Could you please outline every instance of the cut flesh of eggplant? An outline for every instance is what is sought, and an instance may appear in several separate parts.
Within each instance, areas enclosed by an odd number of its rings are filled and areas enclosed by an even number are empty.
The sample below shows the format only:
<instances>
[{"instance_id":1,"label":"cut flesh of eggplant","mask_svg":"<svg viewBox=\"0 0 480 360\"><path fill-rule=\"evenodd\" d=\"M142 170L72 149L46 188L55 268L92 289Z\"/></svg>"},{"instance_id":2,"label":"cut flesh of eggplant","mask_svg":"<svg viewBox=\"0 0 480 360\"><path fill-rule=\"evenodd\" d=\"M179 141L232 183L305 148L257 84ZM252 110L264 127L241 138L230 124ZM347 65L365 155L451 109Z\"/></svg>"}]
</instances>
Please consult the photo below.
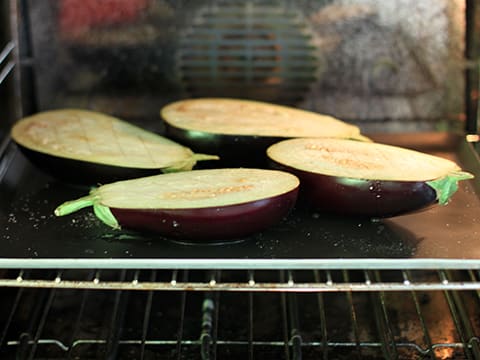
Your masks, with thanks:
<instances>
[{"instance_id":1,"label":"cut flesh of eggplant","mask_svg":"<svg viewBox=\"0 0 480 360\"><path fill-rule=\"evenodd\" d=\"M295 203L298 191L299 179L288 173L274 170L252 169L240 169L229 169L195 170L188 172L166 174L118 182L101 186L91 191L88 196L62 204L55 211L55 215L62 216L92 205L95 213L104 223L114 228L122 227L159 233L167 237L188 240L217 240L243 237L262 230L280 220L288 213Z\"/></svg>"},{"instance_id":2,"label":"cut flesh of eggplant","mask_svg":"<svg viewBox=\"0 0 480 360\"><path fill-rule=\"evenodd\" d=\"M300 178L304 196L316 208L337 213L377 217L393 216L419 210L435 203L446 205L458 188L458 181L473 178L471 174L462 171L456 163L446 159L399 147L375 143L370 143L339 139L321 139L306 138L286 140L268 147L267 154L277 168L292 172Z\"/></svg>"},{"instance_id":3,"label":"cut flesh of eggplant","mask_svg":"<svg viewBox=\"0 0 480 360\"><path fill-rule=\"evenodd\" d=\"M234 135L246 135L274 137L339 137L346 138L360 136L359 128L329 116L284 106L254 101L246 100L215 98L207 98L205 99L193 99L175 102L164 107L161 111L162 116L168 124L178 128L217 134Z\"/></svg>"},{"instance_id":4,"label":"cut flesh of eggplant","mask_svg":"<svg viewBox=\"0 0 480 360\"><path fill-rule=\"evenodd\" d=\"M268 146L281 140L298 137L325 137L367 139L360 134L359 128L332 117L308 111L268 103L246 100L219 98L205 98L179 101L165 106L161 111L161 116L165 120L167 128L167 134L172 138L188 146L196 151L218 153L224 160L233 161L237 165L248 165L256 159L263 157Z\"/></svg>"},{"instance_id":5,"label":"cut flesh of eggplant","mask_svg":"<svg viewBox=\"0 0 480 360\"><path fill-rule=\"evenodd\" d=\"M11 132L13 139L33 162L42 168L54 173L53 175L61 178L69 173L78 166L83 170L74 172L77 179L86 173L92 177L93 183L107 180L112 177L116 179L121 179L124 172L126 178L148 173L148 171L172 171L191 170L197 160L218 159L214 156L195 154L189 149L166 138L140 128L118 119L104 114L85 110L69 109L63 109L39 113L21 120L14 125Z\"/></svg>"}]
</instances>

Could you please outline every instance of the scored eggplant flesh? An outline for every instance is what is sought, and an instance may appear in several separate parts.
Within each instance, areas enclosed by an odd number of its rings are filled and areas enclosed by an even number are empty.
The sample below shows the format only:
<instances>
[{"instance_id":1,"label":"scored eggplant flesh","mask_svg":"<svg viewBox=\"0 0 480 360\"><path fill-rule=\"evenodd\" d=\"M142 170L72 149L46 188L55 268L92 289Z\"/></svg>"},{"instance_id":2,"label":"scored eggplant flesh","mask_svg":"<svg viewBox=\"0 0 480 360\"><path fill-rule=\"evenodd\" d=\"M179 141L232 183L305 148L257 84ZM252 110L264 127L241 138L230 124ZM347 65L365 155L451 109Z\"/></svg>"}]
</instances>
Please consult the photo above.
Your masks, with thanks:
<instances>
[{"instance_id":1,"label":"scored eggplant flesh","mask_svg":"<svg viewBox=\"0 0 480 360\"><path fill-rule=\"evenodd\" d=\"M177 128L217 134L232 135L242 135L276 137L333 137L352 138L361 137L359 128L353 125L344 122L333 117L295 108L256 101L224 98L206 98L202 99L192 99L175 102L165 106L161 111L161 115L167 123Z\"/></svg>"},{"instance_id":2,"label":"scored eggplant flesh","mask_svg":"<svg viewBox=\"0 0 480 360\"><path fill-rule=\"evenodd\" d=\"M295 108L256 101L224 98L203 98L184 100L172 103L162 108L160 113L166 125L166 131L169 137L197 151L218 153L227 164L244 165L261 164L260 159L266 160L265 151L269 146L277 142L288 138L303 137L327 137L350 138L361 140L369 140L360 133L360 129L356 126L347 123L333 117Z\"/></svg>"},{"instance_id":3,"label":"scored eggplant flesh","mask_svg":"<svg viewBox=\"0 0 480 360\"><path fill-rule=\"evenodd\" d=\"M106 224L114 228L126 228L159 233L167 237L188 240L210 240L237 238L246 236L262 230L281 220L294 206L298 191L299 179L289 173L273 170L237 168L232 169L193 170L189 172L165 174L104 185L92 190L88 196L64 203L55 210L56 216L63 216L89 206L93 206L95 215Z\"/></svg>"},{"instance_id":4,"label":"scored eggplant flesh","mask_svg":"<svg viewBox=\"0 0 480 360\"><path fill-rule=\"evenodd\" d=\"M381 218L399 215L423 209L435 203L446 205L458 188L458 181L473 178L468 172L463 172L455 162L439 157L404 148L384 144L370 143L339 139L321 139L305 138L287 140L274 144L266 151L275 168L291 172L300 178L303 198L311 205L320 210L337 213Z\"/></svg>"},{"instance_id":5,"label":"scored eggplant flesh","mask_svg":"<svg viewBox=\"0 0 480 360\"><path fill-rule=\"evenodd\" d=\"M218 159L217 156L198 154L194 154L190 149L164 137L143 129L121 120L101 113L86 110L72 109L63 109L43 112L24 118L15 124L11 130L12 138L29 159L38 166L55 176L61 178L70 177L74 180L91 179L93 183L135 177L139 175L145 176L150 171L160 171L165 172L174 171L191 170L198 160L209 160ZM75 168L82 171L74 172Z\"/></svg>"}]
</instances>

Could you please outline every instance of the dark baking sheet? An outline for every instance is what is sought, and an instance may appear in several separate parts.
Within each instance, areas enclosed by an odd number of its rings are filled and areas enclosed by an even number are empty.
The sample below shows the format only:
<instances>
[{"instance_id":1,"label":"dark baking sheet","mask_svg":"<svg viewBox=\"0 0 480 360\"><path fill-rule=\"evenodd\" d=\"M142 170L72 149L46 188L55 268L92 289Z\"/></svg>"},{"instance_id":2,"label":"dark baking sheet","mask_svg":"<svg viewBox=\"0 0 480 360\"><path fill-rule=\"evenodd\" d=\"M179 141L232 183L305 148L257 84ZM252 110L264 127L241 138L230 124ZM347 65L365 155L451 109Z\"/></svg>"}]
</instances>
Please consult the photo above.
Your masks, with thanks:
<instances>
[{"instance_id":1,"label":"dark baking sheet","mask_svg":"<svg viewBox=\"0 0 480 360\"><path fill-rule=\"evenodd\" d=\"M161 266L167 264L188 265L202 259L204 266L214 267L218 264L254 267L267 263L284 267L289 264L310 264L323 261L343 266L360 259L359 264L375 266L389 259L397 266L415 259L431 260L464 259L480 260L480 202L475 189L475 181L462 182L459 191L447 207L436 206L422 212L378 221L341 217L318 213L302 209L296 209L281 223L249 238L214 244L188 244L176 242L157 236L110 229L97 220L89 208L70 216L58 218L53 215L53 211L61 202L85 195L88 189L70 186L54 180L35 168L10 144L2 159L3 176L0 185L0 239L1 243L0 266L35 266L40 263L44 266L69 265L77 267L107 266L109 261L112 266L134 267ZM375 140L415 148L453 159L468 167L470 171L478 171L478 161L473 154L464 154L469 145L450 135L425 135L384 136ZM212 259L223 259L220 263ZM427 264L424 260L417 265Z\"/></svg>"}]
</instances>

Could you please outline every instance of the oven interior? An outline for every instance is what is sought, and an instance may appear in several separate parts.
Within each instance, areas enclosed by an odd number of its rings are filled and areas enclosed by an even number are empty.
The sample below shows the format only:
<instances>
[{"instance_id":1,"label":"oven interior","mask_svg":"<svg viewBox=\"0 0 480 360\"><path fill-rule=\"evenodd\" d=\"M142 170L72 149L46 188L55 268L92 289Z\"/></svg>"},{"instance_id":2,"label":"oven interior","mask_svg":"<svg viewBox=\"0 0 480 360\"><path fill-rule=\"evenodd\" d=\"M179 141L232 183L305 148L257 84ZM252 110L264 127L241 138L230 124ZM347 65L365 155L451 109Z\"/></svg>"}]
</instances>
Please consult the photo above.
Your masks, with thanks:
<instances>
[{"instance_id":1,"label":"oven interior","mask_svg":"<svg viewBox=\"0 0 480 360\"><path fill-rule=\"evenodd\" d=\"M356 125L373 138L457 159L470 171L480 177L477 116L478 88L478 8L476 1L272 0L204 0L200 1L142 0L9 0L0 4L0 187L1 261L0 358L5 359L346 359L480 359L480 266L477 241L480 233L478 179L464 184L453 202L443 209L377 222L296 211L280 225L243 241L218 244L179 244L154 236L106 230L86 212L67 220L54 218L51 207L84 192L80 189L57 181L32 166L13 145L8 132L17 119L39 111L70 107L105 112L159 133L164 130L158 109L171 101L194 97L236 97L278 103L332 115Z\"/></svg>"}]
</instances>

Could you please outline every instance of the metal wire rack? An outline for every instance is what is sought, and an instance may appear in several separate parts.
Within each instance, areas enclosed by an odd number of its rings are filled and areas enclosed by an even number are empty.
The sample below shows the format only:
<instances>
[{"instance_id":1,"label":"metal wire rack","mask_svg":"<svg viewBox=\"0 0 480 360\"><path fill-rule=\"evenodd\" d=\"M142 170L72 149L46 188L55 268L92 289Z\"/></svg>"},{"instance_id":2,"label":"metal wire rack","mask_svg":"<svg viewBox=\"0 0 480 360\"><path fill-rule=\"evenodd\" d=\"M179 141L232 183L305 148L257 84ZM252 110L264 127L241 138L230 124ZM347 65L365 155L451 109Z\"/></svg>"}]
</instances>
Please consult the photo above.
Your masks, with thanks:
<instances>
[{"instance_id":1,"label":"metal wire rack","mask_svg":"<svg viewBox=\"0 0 480 360\"><path fill-rule=\"evenodd\" d=\"M199 270L70 270L33 270L5 271L1 281L3 296L1 348L5 356L14 353L19 358L40 358L46 350L63 358L86 358L100 355L104 358L148 359L165 357L181 359L187 358L220 359L228 355L232 358L283 358L287 359L314 358L384 358L391 359L410 358L476 358L480 356L479 323L480 295L480 272L468 270L439 270L426 272L418 270L344 270L250 271L228 270L214 272ZM164 290L171 290L167 297ZM463 291L455 291L461 286Z\"/></svg>"},{"instance_id":2,"label":"metal wire rack","mask_svg":"<svg viewBox=\"0 0 480 360\"><path fill-rule=\"evenodd\" d=\"M0 287L114 290L173 291L218 291L241 292L335 292L426 291L469 290L480 291L480 270L451 269L441 270L380 270L376 269L360 270L334 270L230 270L193 270L198 276L187 276L189 269L180 269L162 270L162 278L152 277L156 270L128 270L128 276L120 280L103 275L115 271L109 269L89 270L88 275L84 274L87 270L68 269L51 270L19 269L10 271L8 276L0 278Z\"/></svg>"},{"instance_id":3,"label":"metal wire rack","mask_svg":"<svg viewBox=\"0 0 480 360\"><path fill-rule=\"evenodd\" d=\"M3 82L12 71L15 65L14 61L13 60L9 60L9 56L13 51L15 47L13 41L9 41L0 52L0 66L2 66L1 70L0 71L0 84Z\"/></svg>"}]
</instances>

